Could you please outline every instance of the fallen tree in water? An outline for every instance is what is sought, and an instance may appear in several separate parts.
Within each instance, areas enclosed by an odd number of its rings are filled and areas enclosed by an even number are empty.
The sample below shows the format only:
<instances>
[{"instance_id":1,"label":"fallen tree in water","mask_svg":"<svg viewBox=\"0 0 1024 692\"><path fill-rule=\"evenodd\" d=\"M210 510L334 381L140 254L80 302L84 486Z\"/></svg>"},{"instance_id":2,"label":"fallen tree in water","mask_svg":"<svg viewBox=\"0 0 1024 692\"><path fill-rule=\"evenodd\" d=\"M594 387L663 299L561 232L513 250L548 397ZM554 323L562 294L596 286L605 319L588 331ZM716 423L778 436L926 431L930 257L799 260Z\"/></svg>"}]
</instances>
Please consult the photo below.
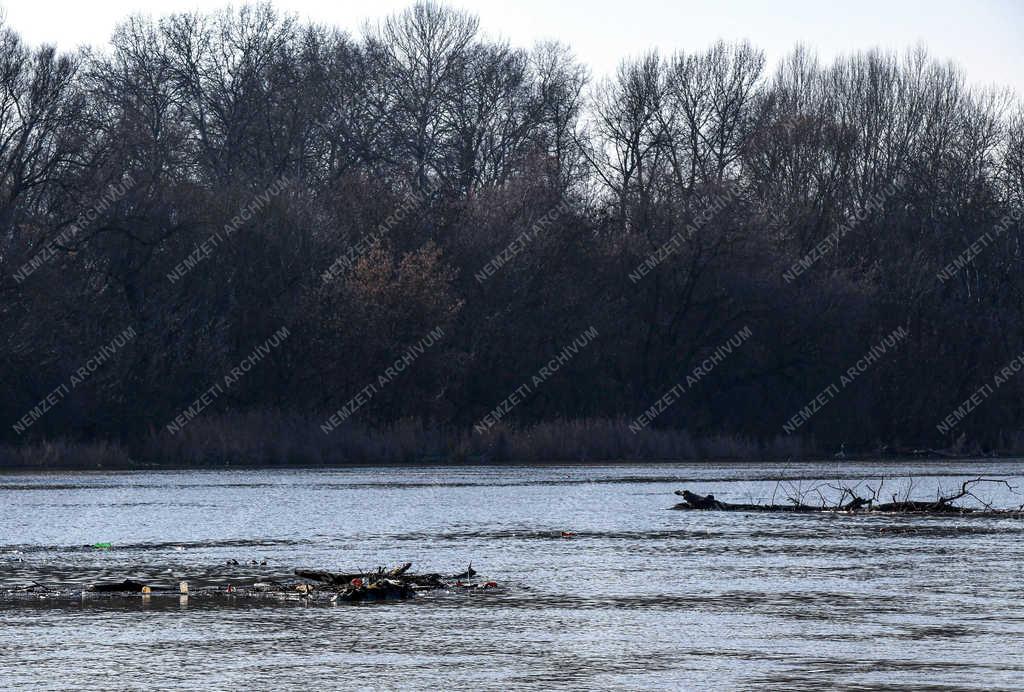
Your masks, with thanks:
<instances>
[{"instance_id":1,"label":"fallen tree in water","mask_svg":"<svg viewBox=\"0 0 1024 692\"><path fill-rule=\"evenodd\" d=\"M910 514L929 515L1024 516L1024 505L1011 509L994 507L993 503L975 494L975 489L981 484L999 484L1014 492L1016 488L1004 479L977 478L963 482L958 491L944 495L939 492L934 500L910 499L913 483L901 499L897 492L887 501L882 501L883 480L873 489L869 483L853 486L831 483L818 484L808 489L789 487L785 489L782 503L775 502L782 482L776 486L776 492L769 503L731 503L718 500L713 494L701 495L687 490L675 491L684 501L671 508L679 510L798 513L825 512ZM957 502L972 500L977 504L969 507ZM860 489L862 485L870 491L869 496Z\"/></svg>"}]
</instances>

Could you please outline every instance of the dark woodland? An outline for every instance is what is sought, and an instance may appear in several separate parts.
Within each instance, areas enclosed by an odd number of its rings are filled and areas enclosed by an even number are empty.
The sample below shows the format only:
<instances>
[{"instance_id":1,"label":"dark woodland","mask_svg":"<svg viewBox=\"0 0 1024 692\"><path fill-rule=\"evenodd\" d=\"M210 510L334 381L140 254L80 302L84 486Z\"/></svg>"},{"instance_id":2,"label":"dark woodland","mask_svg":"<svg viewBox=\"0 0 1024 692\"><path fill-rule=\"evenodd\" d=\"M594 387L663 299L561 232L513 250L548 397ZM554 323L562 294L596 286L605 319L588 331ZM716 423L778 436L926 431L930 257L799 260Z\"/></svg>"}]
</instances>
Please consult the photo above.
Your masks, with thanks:
<instances>
[{"instance_id":1,"label":"dark woodland","mask_svg":"<svg viewBox=\"0 0 1024 692\"><path fill-rule=\"evenodd\" d=\"M472 16L429 1L351 31L303 23L268 5L122 22L108 44L68 54L25 44L11 27L0 32L0 465L115 461L325 463L437 460L637 459L899 453L989 454L1024 448L1024 117L1018 97L914 46L898 54L871 49L827 63L800 46L774 64L754 45L718 43L625 59L614 76L593 75L556 41L522 49L498 40Z\"/></svg>"}]
</instances>

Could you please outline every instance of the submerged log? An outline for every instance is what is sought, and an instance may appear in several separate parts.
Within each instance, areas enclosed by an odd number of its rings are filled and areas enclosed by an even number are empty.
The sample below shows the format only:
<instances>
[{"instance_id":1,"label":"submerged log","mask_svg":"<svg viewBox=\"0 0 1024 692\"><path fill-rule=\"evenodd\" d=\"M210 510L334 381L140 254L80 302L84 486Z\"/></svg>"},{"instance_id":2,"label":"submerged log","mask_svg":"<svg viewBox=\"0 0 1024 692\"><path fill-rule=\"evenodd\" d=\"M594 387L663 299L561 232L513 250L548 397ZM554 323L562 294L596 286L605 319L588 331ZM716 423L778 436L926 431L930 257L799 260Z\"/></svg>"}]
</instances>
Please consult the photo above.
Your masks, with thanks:
<instances>
[{"instance_id":1,"label":"submerged log","mask_svg":"<svg viewBox=\"0 0 1024 692\"><path fill-rule=\"evenodd\" d=\"M728 503L717 500L713 495L702 496L683 489L674 493L684 498L684 502L678 504L672 509L685 510L708 510L754 512L801 512L818 511L818 509L801 503L785 505L770 504L766 505L754 504L744 504Z\"/></svg>"},{"instance_id":2,"label":"submerged log","mask_svg":"<svg viewBox=\"0 0 1024 692\"><path fill-rule=\"evenodd\" d=\"M133 580L126 579L118 583L106 583L94 584L89 587L89 590L100 593L141 593L147 585Z\"/></svg>"}]
</instances>

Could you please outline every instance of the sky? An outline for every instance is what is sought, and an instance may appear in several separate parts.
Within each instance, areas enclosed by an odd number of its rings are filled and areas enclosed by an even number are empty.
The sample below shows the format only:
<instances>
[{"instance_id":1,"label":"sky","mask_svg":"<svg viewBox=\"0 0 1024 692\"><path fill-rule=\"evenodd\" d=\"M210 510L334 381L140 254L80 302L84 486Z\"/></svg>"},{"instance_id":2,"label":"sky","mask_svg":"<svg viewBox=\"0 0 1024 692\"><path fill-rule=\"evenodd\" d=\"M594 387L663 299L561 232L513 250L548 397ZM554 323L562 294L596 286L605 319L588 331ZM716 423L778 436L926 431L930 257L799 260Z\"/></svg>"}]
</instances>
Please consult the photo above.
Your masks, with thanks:
<instances>
[{"instance_id":1,"label":"sky","mask_svg":"<svg viewBox=\"0 0 1024 692\"><path fill-rule=\"evenodd\" d=\"M527 47L539 40L557 39L570 45L597 78L612 73L622 57L642 54L654 46L665 53L700 50L719 38L730 40L747 39L765 51L771 66L799 41L815 49L825 59L874 46L900 50L923 42L935 57L960 63L973 83L1007 85L1024 95L1024 0L783 0L505 0L454 0L447 4L477 13L487 35L507 39L514 45ZM141 0L0 0L8 24L31 43L52 42L65 49L105 43L115 25L128 14L217 9L229 4L223 0L159 0L158 9ZM357 31L365 19L375 20L411 4L410 0L279 0L274 6L304 18Z\"/></svg>"}]
</instances>

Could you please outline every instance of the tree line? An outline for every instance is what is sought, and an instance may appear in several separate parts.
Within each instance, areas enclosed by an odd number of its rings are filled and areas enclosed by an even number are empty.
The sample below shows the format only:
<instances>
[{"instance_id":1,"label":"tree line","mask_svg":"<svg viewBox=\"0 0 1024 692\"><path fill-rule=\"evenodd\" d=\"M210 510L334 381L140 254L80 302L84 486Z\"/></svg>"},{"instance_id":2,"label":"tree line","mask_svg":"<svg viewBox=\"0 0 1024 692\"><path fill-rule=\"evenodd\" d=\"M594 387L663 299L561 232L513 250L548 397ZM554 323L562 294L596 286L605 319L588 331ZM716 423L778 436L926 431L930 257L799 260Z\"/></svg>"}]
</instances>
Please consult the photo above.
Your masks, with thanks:
<instances>
[{"instance_id":1,"label":"tree line","mask_svg":"<svg viewBox=\"0 0 1024 692\"><path fill-rule=\"evenodd\" d=\"M734 335L746 329L752 336L657 413L653 429L764 440L788 437L783 426L897 328L908 335L805 423L798 434L825 448L899 446L1024 448L1024 378L1009 377L952 430L936 427L1024 353L1024 110L1011 90L976 86L956 65L934 59L920 46L900 54L871 49L826 63L800 46L770 69L762 51L747 43L713 43L707 48L626 59L609 78L595 78L566 45L550 41L525 50L485 36L475 16L432 2L421 2L353 32L300 21L268 5L124 20L106 45L68 53L27 45L10 26L0 26L0 387L0 440L117 439L166 434L170 422L270 336L285 327L289 339L222 394L205 415L272 410L323 423L429 332L445 335L354 414L350 422L378 428L409 419L432 429L469 430L583 331L601 335L521 400L503 422L517 427L585 419L634 421L671 391ZM125 329L136 336L25 431L14 426Z\"/></svg>"}]
</instances>

